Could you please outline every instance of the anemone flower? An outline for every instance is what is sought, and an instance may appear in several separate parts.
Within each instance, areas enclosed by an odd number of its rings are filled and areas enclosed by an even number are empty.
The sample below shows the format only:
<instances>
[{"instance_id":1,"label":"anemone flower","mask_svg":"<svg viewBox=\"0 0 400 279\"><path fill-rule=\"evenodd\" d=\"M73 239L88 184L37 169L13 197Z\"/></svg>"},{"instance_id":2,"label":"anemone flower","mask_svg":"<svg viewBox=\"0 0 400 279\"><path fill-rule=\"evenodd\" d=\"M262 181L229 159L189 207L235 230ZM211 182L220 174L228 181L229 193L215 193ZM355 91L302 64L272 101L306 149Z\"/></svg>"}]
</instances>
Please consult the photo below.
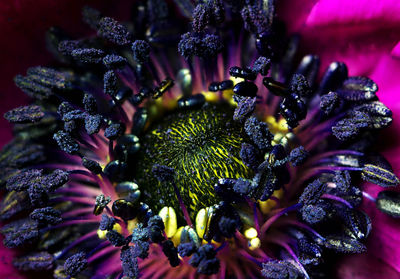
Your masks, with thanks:
<instances>
[{"instance_id":1,"label":"anemone flower","mask_svg":"<svg viewBox=\"0 0 400 279\"><path fill-rule=\"evenodd\" d=\"M12 264L20 270L39 272L61 278L326 278L329 272L326 266L333 254L366 253L366 239L372 239L368 259L384 256L387 264L396 267L396 255L381 254L391 246L377 247L376 240L390 237L392 218L399 217L400 196L389 188L377 194L376 187L392 187L400 183L388 161L379 153L378 133L392 123L392 111L378 99L378 86L372 79L360 75L368 73L365 68L348 69L344 62L327 61L323 51L306 43L312 40L332 48L326 39L319 41L315 31L325 23L317 16L332 8L330 1L308 2L301 9L312 8L308 16L299 15L290 29L301 32L308 48L321 55L298 55L300 36L286 36L284 24L276 15L274 3L266 1L240 2L207 1L194 5L191 1L179 0L174 3L147 1L134 3L132 20L123 22L89 6L82 9L83 19L94 32L80 39L53 28L47 34L48 47L58 61L51 66L30 67L25 75L17 75L14 80L17 86L32 99L32 103L5 112L5 119L14 124L14 138L1 152L1 180L5 193L0 208L5 247L19 249L19 255L14 257ZM360 264L365 258L357 256L340 263L339 276L343 278L359 276L362 272L349 268L349 262ZM329 26L324 35L350 34L343 42L350 42L361 31L338 32ZM387 78L380 65L373 74L379 79ZM327 70L318 78L321 64ZM362 180L379 186L363 186ZM386 56L386 63L397 63ZM376 61L384 56L375 55Z\"/></svg>"}]
</instances>

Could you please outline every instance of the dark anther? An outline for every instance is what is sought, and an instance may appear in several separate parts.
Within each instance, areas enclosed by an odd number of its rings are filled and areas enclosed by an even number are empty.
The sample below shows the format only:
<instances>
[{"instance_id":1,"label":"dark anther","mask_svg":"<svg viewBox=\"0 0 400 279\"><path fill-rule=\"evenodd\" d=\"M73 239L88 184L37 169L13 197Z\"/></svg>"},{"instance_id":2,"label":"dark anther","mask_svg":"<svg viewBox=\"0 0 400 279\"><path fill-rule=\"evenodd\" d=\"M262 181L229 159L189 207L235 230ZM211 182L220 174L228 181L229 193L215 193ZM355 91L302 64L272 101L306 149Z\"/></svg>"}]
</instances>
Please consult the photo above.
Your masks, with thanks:
<instances>
[{"instance_id":1,"label":"dark anther","mask_svg":"<svg viewBox=\"0 0 400 279\"><path fill-rule=\"evenodd\" d=\"M84 118L86 113L80 110L73 110L68 112L67 112L62 116L62 120L65 121L79 120Z\"/></svg>"},{"instance_id":2,"label":"dark anther","mask_svg":"<svg viewBox=\"0 0 400 279\"><path fill-rule=\"evenodd\" d=\"M248 97L245 97L239 101L238 106L235 110L234 113L233 118L235 121L239 121L242 122L254 112L256 105L256 97L252 98Z\"/></svg>"},{"instance_id":3,"label":"dark anther","mask_svg":"<svg viewBox=\"0 0 400 279\"><path fill-rule=\"evenodd\" d=\"M257 77L255 71L254 73L251 69L245 68L241 68L237 66L234 66L229 69L229 72L232 77L242 78L246 80L254 81L256 78Z\"/></svg>"},{"instance_id":4,"label":"dark anther","mask_svg":"<svg viewBox=\"0 0 400 279\"><path fill-rule=\"evenodd\" d=\"M46 186L46 189L51 192L54 191L62 186L69 181L69 172L60 169L56 169L50 174L46 176L43 180L43 184L47 185Z\"/></svg>"},{"instance_id":5,"label":"dark anther","mask_svg":"<svg viewBox=\"0 0 400 279\"><path fill-rule=\"evenodd\" d=\"M8 248L13 248L22 246L26 244L31 243L38 238L39 234L37 227L37 223L32 220L28 219L21 219L8 224L4 226L1 230L1 232L5 237L3 241L4 245Z\"/></svg>"},{"instance_id":6,"label":"dark anther","mask_svg":"<svg viewBox=\"0 0 400 279\"><path fill-rule=\"evenodd\" d=\"M106 206L111 202L111 198L110 197L106 197L102 194L100 194L100 195L96 197L94 210L93 213L93 214L98 215L100 215L103 211Z\"/></svg>"},{"instance_id":7,"label":"dark anther","mask_svg":"<svg viewBox=\"0 0 400 279\"><path fill-rule=\"evenodd\" d=\"M103 171L112 182L119 182L128 180L129 176L129 172L127 164L118 160L114 160L114 161L109 162L106 166Z\"/></svg>"},{"instance_id":8,"label":"dark anther","mask_svg":"<svg viewBox=\"0 0 400 279\"><path fill-rule=\"evenodd\" d=\"M195 244L192 242L186 242L188 243L183 243L179 244L177 248L178 250L179 255L182 257L186 257L190 256L195 252L197 248Z\"/></svg>"},{"instance_id":9,"label":"dark anther","mask_svg":"<svg viewBox=\"0 0 400 279\"><path fill-rule=\"evenodd\" d=\"M382 102L378 101L371 101L373 102L365 103L363 104L354 108L356 110L362 111L374 116L388 117L392 117L392 111L383 104Z\"/></svg>"},{"instance_id":10,"label":"dark anther","mask_svg":"<svg viewBox=\"0 0 400 279\"><path fill-rule=\"evenodd\" d=\"M20 270L27 271L35 271L50 270L53 268L54 264L54 259L53 255L47 252L39 252L35 253L31 253L25 256L19 257L14 259L12 264Z\"/></svg>"},{"instance_id":11,"label":"dark anther","mask_svg":"<svg viewBox=\"0 0 400 279\"><path fill-rule=\"evenodd\" d=\"M332 249L341 253L362 253L366 251L366 246L357 240L351 237L343 236L330 236L325 239L324 243L323 243L326 248Z\"/></svg>"},{"instance_id":12,"label":"dark anther","mask_svg":"<svg viewBox=\"0 0 400 279\"><path fill-rule=\"evenodd\" d=\"M302 146L301 146L294 149L290 152L289 159L293 166L298 166L304 163L307 159L309 155L309 152Z\"/></svg>"},{"instance_id":13,"label":"dark anther","mask_svg":"<svg viewBox=\"0 0 400 279\"><path fill-rule=\"evenodd\" d=\"M244 143L242 143L241 147L240 156L244 164L249 167L255 170L258 166L259 165L261 160L260 155L260 151L254 146L250 144Z\"/></svg>"},{"instance_id":14,"label":"dark anther","mask_svg":"<svg viewBox=\"0 0 400 279\"><path fill-rule=\"evenodd\" d=\"M347 67L344 63L338 62L334 62L329 65L329 66L325 72L319 86L318 93L319 95L323 95L326 94L331 91L334 91L339 88L346 79L347 79L348 75L348 71Z\"/></svg>"},{"instance_id":15,"label":"dark anther","mask_svg":"<svg viewBox=\"0 0 400 279\"><path fill-rule=\"evenodd\" d=\"M16 173L7 180L6 187L8 191L22 191L28 189L31 184L33 184L37 183L41 181L43 177L43 170L33 169L31 170L21 171Z\"/></svg>"},{"instance_id":16,"label":"dark anther","mask_svg":"<svg viewBox=\"0 0 400 279\"><path fill-rule=\"evenodd\" d=\"M232 80L224 80L226 81L218 82L214 82L210 83L209 87L208 88L209 91L214 92L226 90L231 89L233 88L234 84Z\"/></svg>"},{"instance_id":17,"label":"dark anther","mask_svg":"<svg viewBox=\"0 0 400 279\"><path fill-rule=\"evenodd\" d=\"M355 137L359 135L362 129L367 129L370 125L370 117L366 113L358 111L354 111L351 115L337 122L332 128L333 135L340 140L344 141Z\"/></svg>"},{"instance_id":18,"label":"dark anther","mask_svg":"<svg viewBox=\"0 0 400 279\"><path fill-rule=\"evenodd\" d=\"M101 115L95 114L97 115L87 115L85 118L85 129L89 135L98 133L101 127L103 121L103 117Z\"/></svg>"},{"instance_id":19,"label":"dark anther","mask_svg":"<svg viewBox=\"0 0 400 279\"><path fill-rule=\"evenodd\" d=\"M98 35L102 37L107 39L112 42L119 45L126 45L130 43L131 35L125 26L124 26L115 20L111 18L107 17L103 17L99 22L98 27Z\"/></svg>"},{"instance_id":20,"label":"dark anther","mask_svg":"<svg viewBox=\"0 0 400 279\"><path fill-rule=\"evenodd\" d=\"M140 144L139 139L137 136L133 135L124 135L120 137L119 137L117 141L117 143L114 149L115 154L117 158L123 161L128 161L130 157L136 153L140 148Z\"/></svg>"},{"instance_id":21,"label":"dark anther","mask_svg":"<svg viewBox=\"0 0 400 279\"><path fill-rule=\"evenodd\" d=\"M73 108L68 102L63 102L58 106L57 113L62 117L67 113L74 110L74 106Z\"/></svg>"},{"instance_id":22,"label":"dark anther","mask_svg":"<svg viewBox=\"0 0 400 279\"><path fill-rule=\"evenodd\" d=\"M130 246L128 246L121 249L120 259L122 263L123 275L129 278L137 278L139 271L138 263L137 259L134 255L133 251L134 247Z\"/></svg>"},{"instance_id":23,"label":"dark anther","mask_svg":"<svg viewBox=\"0 0 400 279\"><path fill-rule=\"evenodd\" d=\"M199 93L188 97L182 97L177 101L178 107L178 108L183 109L191 109L200 108L205 102L205 98L203 94Z\"/></svg>"},{"instance_id":24,"label":"dark anther","mask_svg":"<svg viewBox=\"0 0 400 279\"><path fill-rule=\"evenodd\" d=\"M305 119L307 112L307 108L305 104L299 96L298 94L292 93L284 98L284 100L280 103L279 107L281 115L284 117L287 122L288 125L292 128L296 127L299 123L298 122L304 119Z\"/></svg>"},{"instance_id":25,"label":"dark anther","mask_svg":"<svg viewBox=\"0 0 400 279\"><path fill-rule=\"evenodd\" d=\"M333 181L336 185L336 187L339 191L343 193L347 193L349 190L351 186L351 177L349 172L347 171L338 172L340 171L336 172L334 177L333 180Z\"/></svg>"},{"instance_id":26,"label":"dark anther","mask_svg":"<svg viewBox=\"0 0 400 279\"><path fill-rule=\"evenodd\" d=\"M178 255L178 253L177 248L176 248L171 240L168 240L162 243L162 248L163 252L167 257L171 266L174 267L179 265L180 261Z\"/></svg>"},{"instance_id":27,"label":"dark anther","mask_svg":"<svg viewBox=\"0 0 400 279\"><path fill-rule=\"evenodd\" d=\"M266 13L261 7L260 5L255 4L253 5L246 5L242 8L241 13L242 18L244 22L244 28L250 32L254 34L260 34L269 29L270 27L271 22L269 22L268 17Z\"/></svg>"},{"instance_id":28,"label":"dark anther","mask_svg":"<svg viewBox=\"0 0 400 279\"><path fill-rule=\"evenodd\" d=\"M314 55L307 55L305 56L304 56L298 67L296 71L296 73L304 75L307 79L311 87L314 87L314 84L318 74L320 65L320 60L318 56Z\"/></svg>"},{"instance_id":29,"label":"dark anther","mask_svg":"<svg viewBox=\"0 0 400 279\"><path fill-rule=\"evenodd\" d=\"M110 140L114 140L123 135L124 131L125 131L125 127L123 124L119 123L113 123L106 128L104 132L104 136Z\"/></svg>"},{"instance_id":30,"label":"dark anther","mask_svg":"<svg viewBox=\"0 0 400 279\"><path fill-rule=\"evenodd\" d=\"M356 102L372 100L376 98L376 92L378 88L375 82L370 79L366 77L350 77L344 81L342 85L336 92L344 99L351 101L356 101Z\"/></svg>"},{"instance_id":31,"label":"dark anther","mask_svg":"<svg viewBox=\"0 0 400 279\"><path fill-rule=\"evenodd\" d=\"M168 90L174 85L174 81L171 78L167 77L159 84L159 86L155 88L153 94L153 98L156 99L160 97Z\"/></svg>"},{"instance_id":32,"label":"dark anther","mask_svg":"<svg viewBox=\"0 0 400 279\"><path fill-rule=\"evenodd\" d=\"M138 212L138 206L135 204L124 199L121 199L114 201L112 207L112 211L114 215L120 217L125 220L129 220L133 219L137 216Z\"/></svg>"},{"instance_id":33,"label":"dark anther","mask_svg":"<svg viewBox=\"0 0 400 279\"><path fill-rule=\"evenodd\" d=\"M267 278L274 279L275 279L298 278L301 273L300 272L293 264L288 261L269 260L265 263L262 264L263 269L261 270L263 276Z\"/></svg>"},{"instance_id":34,"label":"dark anther","mask_svg":"<svg viewBox=\"0 0 400 279\"><path fill-rule=\"evenodd\" d=\"M53 225L62 222L61 213L59 210L56 210L51 207L47 207L43 208L39 208L34 210L30 215L31 219L36 221L40 224L45 224L43 225L51 224Z\"/></svg>"},{"instance_id":35,"label":"dark anther","mask_svg":"<svg viewBox=\"0 0 400 279\"><path fill-rule=\"evenodd\" d=\"M221 82L220 82L218 86L218 90L222 91L225 90L232 89L234 85L233 81L231 80L225 80Z\"/></svg>"},{"instance_id":36,"label":"dark anther","mask_svg":"<svg viewBox=\"0 0 400 279\"><path fill-rule=\"evenodd\" d=\"M4 163L11 167L17 168L26 166L26 165L43 161L46 158L44 154L44 147L41 145L28 142L23 142L19 144L15 143L7 146L9 148L4 148L2 153L8 155L5 156L3 155L2 159Z\"/></svg>"},{"instance_id":37,"label":"dark anther","mask_svg":"<svg viewBox=\"0 0 400 279\"><path fill-rule=\"evenodd\" d=\"M42 119L44 115L44 113L39 106L35 105L28 105L30 106L25 106L16 108L5 113L4 116L5 119L12 123L23 123L36 122Z\"/></svg>"},{"instance_id":38,"label":"dark anther","mask_svg":"<svg viewBox=\"0 0 400 279\"><path fill-rule=\"evenodd\" d=\"M113 54L109 55L106 55L103 59L103 64L109 69L120 69L124 68L127 63L127 59L121 56Z\"/></svg>"},{"instance_id":39,"label":"dark anther","mask_svg":"<svg viewBox=\"0 0 400 279\"><path fill-rule=\"evenodd\" d=\"M99 229L101 230L105 230L109 231L112 230L114 225L116 221L115 218L109 216L105 214L103 214L100 222Z\"/></svg>"},{"instance_id":40,"label":"dark anther","mask_svg":"<svg viewBox=\"0 0 400 279\"><path fill-rule=\"evenodd\" d=\"M125 181L120 183L115 186L115 189L121 199L122 198L133 203L137 203L139 200L141 193L137 184L133 182L129 181Z\"/></svg>"},{"instance_id":41,"label":"dark anther","mask_svg":"<svg viewBox=\"0 0 400 279\"><path fill-rule=\"evenodd\" d=\"M378 164L368 163L364 165L361 173L361 177L365 180L376 184L385 187L390 187L398 185L400 181L394 173L389 164Z\"/></svg>"},{"instance_id":42,"label":"dark anther","mask_svg":"<svg viewBox=\"0 0 400 279\"><path fill-rule=\"evenodd\" d=\"M199 265L202 261L215 258L216 254L216 252L211 244L206 244L198 248L198 250L194 253L188 263L195 267L198 267Z\"/></svg>"},{"instance_id":43,"label":"dark anther","mask_svg":"<svg viewBox=\"0 0 400 279\"><path fill-rule=\"evenodd\" d=\"M219 36L211 34L207 34L202 37L197 36L199 35L194 35L189 32L182 35L181 39L178 45L178 49L181 55L185 57L185 59L189 59L192 55L198 56L204 58L212 57L216 55L223 50L223 46L222 42Z\"/></svg>"},{"instance_id":44,"label":"dark anther","mask_svg":"<svg viewBox=\"0 0 400 279\"><path fill-rule=\"evenodd\" d=\"M94 173L95 174L100 174L102 172L102 168L99 163L93 160L91 160L85 157L83 157L82 160L82 165L90 171Z\"/></svg>"},{"instance_id":45,"label":"dark anther","mask_svg":"<svg viewBox=\"0 0 400 279\"><path fill-rule=\"evenodd\" d=\"M317 203L321 196L325 193L327 185L325 183L318 179L316 179L305 188L302 194L299 199L299 203L304 204L313 204Z\"/></svg>"},{"instance_id":46,"label":"dark anther","mask_svg":"<svg viewBox=\"0 0 400 279\"><path fill-rule=\"evenodd\" d=\"M48 201L49 197L47 193L48 191L43 187L44 185L37 183L35 184L31 184L28 190L29 197L32 205L34 207L43 207Z\"/></svg>"},{"instance_id":47,"label":"dark anther","mask_svg":"<svg viewBox=\"0 0 400 279\"><path fill-rule=\"evenodd\" d=\"M27 70L28 77L33 81L44 86L54 89L59 89L61 90L70 88L70 83L72 76L71 74L66 72L58 71L54 69L46 67L32 67Z\"/></svg>"},{"instance_id":48,"label":"dark anther","mask_svg":"<svg viewBox=\"0 0 400 279\"><path fill-rule=\"evenodd\" d=\"M311 93L311 89L306 77L300 74L294 74L291 79L289 88L292 93L296 93L298 95L302 97L310 97Z\"/></svg>"},{"instance_id":49,"label":"dark anther","mask_svg":"<svg viewBox=\"0 0 400 279\"><path fill-rule=\"evenodd\" d=\"M212 25L217 25L223 22L224 18L224 6L221 0L212 0L203 2L205 3L200 3L194 8L193 13L193 21L192 25L193 29L196 33L200 33L204 31L207 25L211 24Z\"/></svg>"},{"instance_id":50,"label":"dark anther","mask_svg":"<svg viewBox=\"0 0 400 279\"><path fill-rule=\"evenodd\" d=\"M88 263L86 258L85 253L81 252L78 253L70 257L65 261L64 268L65 271L69 276L74 277L76 276L87 267Z\"/></svg>"},{"instance_id":51,"label":"dark anther","mask_svg":"<svg viewBox=\"0 0 400 279\"><path fill-rule=\"evenodd\" d=\"M137 241L136 240L135 245L133 250L134 256L138 257L142 259L146 259L148 257L149 253L148 253L150 245L148 242L144 241Z\"/></svg>"},{"instance_id":52,"label":"dark anther","mask_svg":"<svg viewBox=\"0 0 400 279\"><path fill-rule=\"evenodd\" d=\"M135 243L138 241L148 241L149 239L149 233L148 229L144 227L142 223L140 223L133 229L132 236L132 242Z\"/></svg>"},{"instance_id":53,"label":"dark anther","mask_svg":"<svg viewBox=\"0 0 400 279\"><path fill-rule=\"evenodd\" d=\"M105 54L102 50L93 48L87 48L81 49L83 48L80 48L72 50L71 54L73 58L83 63L93 63L98 64L96 63L101 63L102 59L103 58Z\"/></svg>"},{"instance_id":54,"label":"dark anther","mask_svg":"<svg viewBox=\"0 0 400 279\"><path fill-rule=\"evenodd\" d=\"M340 99L337 93L335 92L328 92L330 93L321 96L320 107L322 111L324 111L325 114L330 115L340 104Z\"/></svg>"},{"instance_id":55,"label":"dark anther","mask_svg":"<svg viewBox=\"0 0 400 279\"><path fill-rule=\"evenodd\" d=\"M56 133L55 133L53 137L59 145L60 149L70 154L73 154L79 151L79 145L69 134L64 131L61 130Z\"/></svg>"},{"instance_id":56,"label":"dark anther","mask_svg":"<svg viewBox=\"0 0 400 279\"><path fill-rule=\"evenodd\" d=\"M107 231L106 236L107 240L114 246L116 247L120 247L126 244L127 241L126 241L125 237L116 231L112 230L108 230L110 231Z\"/></svg>"},{"instance_id":57,"label":"dark anther","mask_svg":"<svg viewBox=\"0 0 400 279\"><path fill-rule=\"evenodd\" d=\"M113 70L108 70L104 75L104 93L108 95L113 97L116 95L118 88L118 79Z\"/></svg>"},{"instance_id":58,"label":"dark anther","mask_svg":"<svg viewBox=\"0 0 400 279\"><path fill-rule=\"evenodd\" d=\"M200 3L194 8L193 13L193 18L192 27L194 31L198 33L203 32L205 28L209 23L211 15L210 14L211 11L208 7L207 3Z\"/></svg>"},{"instance_id":59,"label":"dark anther","mask_svg":"<svg viewBox=\"0 0 400 279\"><path fill-rule=\"evenodd\" d=\"M83 100L84 108L87 112L91 114L95 114L97 111L97 103L95 97L93 97L93 95L86 93L84 96Z\"/></svg>"},{"instance_id":60,"label":"dark anther","mask_svg":"<svg viewBox=\"0 0 400 279\"><path fill-rule=\"evenodd\" d=\"M271 146L271 140L273 139L273 135L272 134L269 130L267 124L258 120L254 117L251 117L246 120L245 125L245 131L246 133L257 147L261 150L265 150L270 148Z\"/></svg>"},{"instance_id":61,"label":"dark anther","mask_svg":"<svg viewBox=\"0 0 400 279\"><path fill-rule=\"evenodd\" d=\"M58 51L62 54L66 56L71 56L73 50L81 48L81 44L79 41L69 40L62 40L58 45Z\"/></svg>"},{"instance_id":62,"label":"dark anther","mask_svg":"<svg viewBox=\"0 0 400 279\"><path fill-rule=\"evenodd\" d=\"M210 83L210 84L208 88L208 90L212 92L216 92L219 91L219 84L221 83L217 82L214 82Z\"/></svg>"},{"instance_id":63,"label":"dark anther","mask_svg":"<svg viewBox=\"0 0 400 279\"><path fill-rule=\"evenodd\" d=\"M24 93L31 97L39 100L48 99L53 93L51 89L51 88L42 85L34 81L28 77L24 77L20 75L17 75L14 79L16 86L20 88Z\"/></svg>"},{"instance_id":64,"label":"dark anther","mask_svg":"<svg viewBox=\"0 0 400 279\"><path fill-rule=\"evenodd\" d=\"M218 272L220 268L220 260L217 258L214 258L210 259L206 259L200 262L197 268L197 272L201 274L210 275L218 273Z\"/></svg>"},{"instance_id":65,"label":"dark anther","mask_svg":"<svg viewBox=\"0 0 400 279\"><path fill-rule=\"evenodd\" d=\"M137 40L133 42L132 46L133 56L134 60L138 62L139 63L145 63L149 60L150 50L150 46L146 41L142 40Z\"/></svg>"},{"instance_id":66,"label":"dark anther","mask_svg":"<svg viewBox=\"0 0 400 279\"><path fill-rule=\"evenodd\" d=\"M136 135L140 135L142 132L146 124L148 117L148 113L146 109L144 108L138 108L133 118L133 127L131 131L132 134Z\"/></svg>"},{"instance_id":67,"label":"dark anther","mask_svg":"<svg viewBox=\"0 0 400 279\"><path fill-rule=\"evenodd\" d=\"M236 231L241 225L236 218L231 218L226 216L222 216L218 223L219 229L221 233L224 237L230 238L233 237L233 236Z\"/></svg>"},{"instance_id":68,"label":"dark anther","mask_svg":"<svg viewBox=\"0 0 400 279\"><path fill-rule=\"evenodd\" d=\"M304 206L303 206L300 211L302 215L302 218L306 223L311 224L315 224L322 221L325 217L327 213L325 209L321 206L317 204L316 205L312 204L308 204Z\"/></svg>"},{"instance_id":69,"label":"dark anther","mask_svg":"<svg viewBox=\"0 0 400 279\"><path fill-rule=\"evenodd\" d=\"M271 63L270 59L267 58L263 56L259 56L253 64L252 69L253 72L261 74L262 76L266 76L268 73L270 69Z\"/></svg>"},{"instance_id":70,"label":"dark anther","mask_svg":"<svg viewBox=\"0 0 400 279\"><path fill-rule=\"evenodd\" d=\"M4 197L1 203L0 204L0 220L3 221L8 220L13 217L20 213L31 208L31 206L28 195L25 191L20 192L12 191L4 195Z\"/></svg>"},{"instance_id":71,"label":"dark anther","mask_svg":"<svg viewBox=\"0 0 400 279\"><path fill-rule=\"evenodd\" d=\"M351 236L359 240L362 240L367 238L370 233L372 229L372 226L371 221L368 215L362 211L354 210L346 208L345 210L339 210L339 214L342 218L344 223L349 231L350 236Z\"/></svg>"},{"instance_id":72,"label":"dark anther","mask_svg":"<svg viewBox=\"0 0 400 279\"><path fill-rule=\"evenodd\" d=\"M283 84L277 81L276 81L269 77L265 77L263 80L263 85L274 95L283 97L288 95L287 91L287 87Z\"/></svg>"},{"instance_id":73,"label":"dark anther","mask_svg":"<svg viewBox=\"0 0 400 279\"><path fill-rule=\"evenodd\" d=\"M378 195L376 202L377 208L381 211L393 217L399 218L400 216L400 194L399 192L391 191L381 191Z\"/></svg>"},{"instance_id":74,"label":"dark anther","mask_svg":"<svg viewBox=\"0 0 400 279\"><path fill-rule=\"evenodd\" d=\"M256 97L258 89L257 85L252 82L247 81L243 81L243 82L238 83L234 86L233 91L235 94L246 97Z\"/></svg>"}]
</instances>

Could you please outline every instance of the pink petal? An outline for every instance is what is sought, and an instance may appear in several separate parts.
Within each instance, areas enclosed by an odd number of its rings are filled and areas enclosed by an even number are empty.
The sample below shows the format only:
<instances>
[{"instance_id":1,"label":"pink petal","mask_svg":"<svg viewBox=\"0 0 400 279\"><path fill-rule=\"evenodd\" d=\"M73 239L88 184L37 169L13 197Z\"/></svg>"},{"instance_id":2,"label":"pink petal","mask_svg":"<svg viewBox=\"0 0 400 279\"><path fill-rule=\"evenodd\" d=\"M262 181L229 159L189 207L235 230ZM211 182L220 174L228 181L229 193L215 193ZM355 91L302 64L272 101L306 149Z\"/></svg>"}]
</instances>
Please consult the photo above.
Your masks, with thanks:
<instances>
[{"instance_id":1,"label":"pink petal","mask_svg":"<svg viewBox=\"0 0 400 279\"><path fill-rule=\"evenodd\" d=\"M398 58L400 58L400 43L399 41L393 49L391 53L392 55Z\"/></svg>"},{"instance_id":2,"label":"pink petal","mask_svg":"<svg viewBox=\"0 0 400 279\"><path fill-rule=\"evenodd\" d=\"M365 23L369 24L374 23L382 24L383 20L388 26L396 26L400 20L400 2L396 0L358 0L356 1L340 0L333 1L329 0L320 0L313 8L308 17L306 22L308 26L331 25L333 24L338 25L359 25Z\"/></svg>"}]
</instances>

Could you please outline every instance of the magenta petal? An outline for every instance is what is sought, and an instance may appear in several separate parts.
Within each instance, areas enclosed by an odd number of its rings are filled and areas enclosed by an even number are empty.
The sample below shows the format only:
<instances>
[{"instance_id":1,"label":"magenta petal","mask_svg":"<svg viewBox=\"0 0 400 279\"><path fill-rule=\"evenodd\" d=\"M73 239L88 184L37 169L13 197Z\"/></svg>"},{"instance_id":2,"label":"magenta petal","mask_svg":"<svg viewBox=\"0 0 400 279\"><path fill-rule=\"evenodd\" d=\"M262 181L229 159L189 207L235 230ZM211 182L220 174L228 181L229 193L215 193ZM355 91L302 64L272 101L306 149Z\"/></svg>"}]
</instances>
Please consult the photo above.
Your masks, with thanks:
<instances>
[{"instance_id":1,"label":"magenta petal","mask_svg":"<svg viewBox=\"0 0 400 279\"><path fill-rule=\"evenodd\" d=\"M380 100L387 105L390 109L394 111L394 125L399 121L400 113L400 97L399 99L400 85L398 78L400 74L400 60L389 55L384 55L378 62L370 77L378 84L379 90L377 94Z\"/></svg>"},{"instance_id":2,"label":"magenta petal","mask_svg":"<svg viewBox=\"0 0 400 279\"><path fill-rule=\"evenodd\" d=\"M382 23L384 21L387 26L397 26L400 20L400 2L396 0L360 0L356 1L340 0L333 1L329 0L320 0L313 8L307 20L307 25L312 26L337 24L338 25L349 25L362 24L366 22L370 24L374 22Z\"/></svg>"},{"instance_id":3,"label":"magenta petal","mask_svg":"<svg viewBox=\"0 0 400 279\"><path fill-rule=\"evenodd\" d=\"M398 42L394 48L392 50L391 54L396 57L399 58L400 58L400 42Z\"/></svg>"}]
</instances>

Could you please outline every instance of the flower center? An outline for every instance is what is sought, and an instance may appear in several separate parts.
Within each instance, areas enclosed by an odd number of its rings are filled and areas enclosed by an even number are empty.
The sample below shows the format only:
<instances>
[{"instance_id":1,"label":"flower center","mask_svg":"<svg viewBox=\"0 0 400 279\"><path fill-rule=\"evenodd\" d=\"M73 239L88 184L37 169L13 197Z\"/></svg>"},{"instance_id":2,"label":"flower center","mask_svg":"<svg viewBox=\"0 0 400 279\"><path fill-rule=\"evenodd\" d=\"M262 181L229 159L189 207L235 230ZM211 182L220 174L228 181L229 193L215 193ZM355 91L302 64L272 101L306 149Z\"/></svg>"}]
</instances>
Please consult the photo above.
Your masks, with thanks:
<instances>
[{"instance_id":1,"label":"flower center","mask_svg":"<svg viewBox=\"0 0 400 279\"><path fill-rule=\"evenodd\" d=\"M193 218L199 209L215 204L218 200L214 191L214 186L219 178L252 178L252 170L243 164L239 154L244 137L243 128L232 120L233 110L229 105L219 105L206 104L200 109L191 109L172 113L150 127L142 140L143 145L137 159L138 164L135 178L140 186L145 200L153 210L157 211L166 206L171 206L179 213L179 203L172 185L161 185L152 172L153 165L158 164L167 166L175 169L175 182L184 203Z\"/></svg>"}]
</instances>

